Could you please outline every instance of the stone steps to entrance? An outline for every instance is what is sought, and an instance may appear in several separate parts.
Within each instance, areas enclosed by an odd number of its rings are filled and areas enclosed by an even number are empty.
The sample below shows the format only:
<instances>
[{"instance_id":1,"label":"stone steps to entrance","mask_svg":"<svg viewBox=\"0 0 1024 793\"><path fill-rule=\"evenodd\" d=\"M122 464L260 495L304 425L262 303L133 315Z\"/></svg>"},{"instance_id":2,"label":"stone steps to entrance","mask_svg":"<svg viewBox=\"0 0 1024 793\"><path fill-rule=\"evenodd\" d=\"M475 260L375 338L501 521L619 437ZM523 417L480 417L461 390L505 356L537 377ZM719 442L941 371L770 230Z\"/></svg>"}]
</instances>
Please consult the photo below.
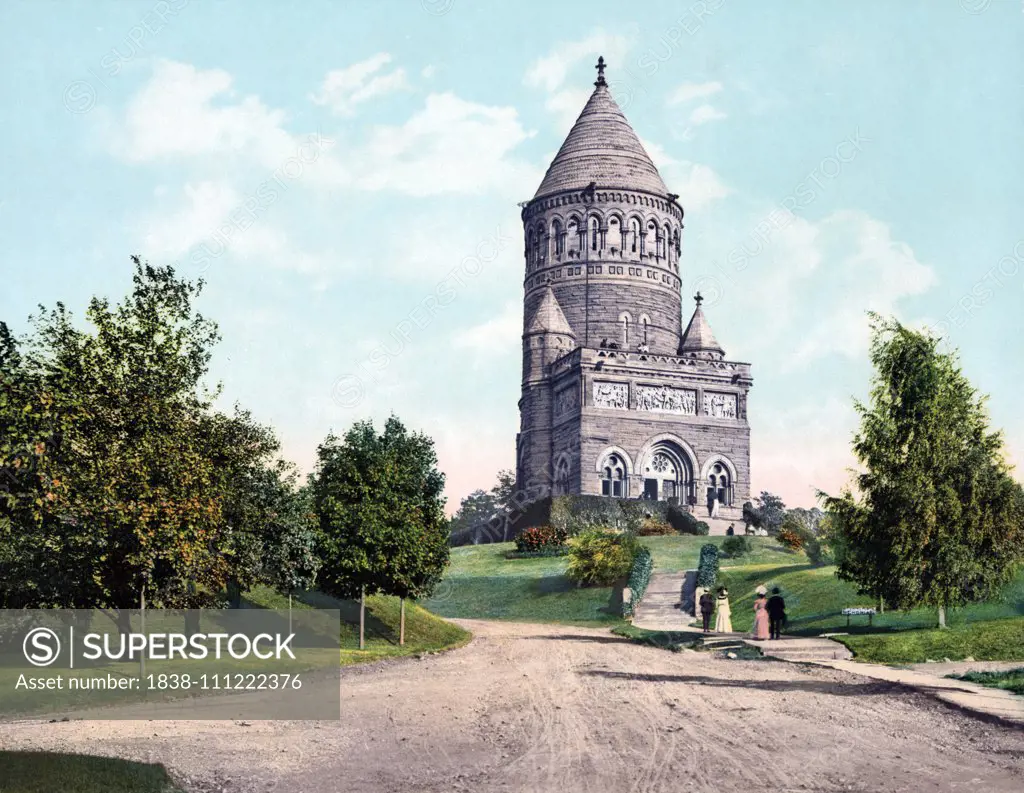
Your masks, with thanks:
<instances>
[{"instance_id":1,"label":"stone steps to entrance","mask_svg":"<svg viewBox=\"0 0 1024 793\"><path fill-rule=\"evenodd\" d=\"M801 662L844 660L851 658L853 654L841 643L822 637L801 637L785 636L779 640L755 641L748 634L740 633L720 634L716 633L704 634L694 617L683 607L687 577L693 578L693 571L673 573L657 573L653 575L644 598L638 605L633 620L635 626L646 629L692 633L695 640L700 640L705 648L720 651L735 650L744 646L754 647L766 656L782 660Z\"/></svg>"}]
</instances>

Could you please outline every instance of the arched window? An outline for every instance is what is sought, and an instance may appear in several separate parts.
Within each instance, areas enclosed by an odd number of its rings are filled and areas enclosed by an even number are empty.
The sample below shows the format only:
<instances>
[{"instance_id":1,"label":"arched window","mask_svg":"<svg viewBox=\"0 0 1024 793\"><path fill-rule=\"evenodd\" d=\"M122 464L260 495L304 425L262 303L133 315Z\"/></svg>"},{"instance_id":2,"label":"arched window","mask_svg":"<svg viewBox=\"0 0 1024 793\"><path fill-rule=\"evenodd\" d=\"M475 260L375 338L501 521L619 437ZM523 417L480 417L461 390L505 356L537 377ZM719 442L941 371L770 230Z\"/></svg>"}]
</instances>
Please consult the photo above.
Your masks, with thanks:
<instances>
[{"instance_id":1,"label":"arched window","mask_svg":"<svg viewBox=\"0 0 1024 793\"><path fill-rule=\"evenodd\" d=\"M618 218L614 216L609 219L609 233L608 237L609 245L617 248L619 253L623 252L625 246L622 237L622 229Z\"/></svg>"},{"instance_id":2,"label":"arched window","mask_svg":"<svg viewBox=\"0 0 1024 793\"><path fill-rule=\"evenodd\" d=\"M621 498L625 496L625 466L619 454L611 454L605 461L602 471L601 491L602 495Z\"/></svg>"},{"instance_id":3,"label":"arched window","mask_svg":"<svg viewBox=\"0 0 1024 793\"><path fill-rule=\"evenodd\" d=\"M593 251L597 251L599 243L599 221L595 218L591 218L590 223L591 249Z\"/></svg>"},{"instance_id":4,"label":"arched window","mask_svg":"<svg viewBox=\"0 0 1024 793\"><path fill-rule=\"evenodd\" d=\"M708 500L717 499L720 504L724 506L731 506L733 501L733 485L729 469L723 463L716 463L712 468L708 476Z\"/></svg>"},{"instance_id":5,"label":"arched window","mask_svg":"<svg viewBox=\"0 0 1024 793\"><path fill-rule=\"evenodd\" d=\"M658 257L662 256L662 241L659 236L657 226L654 221L649 221L645 236L647 238L645 248L649 249L652 242L653 243L655 254Z\"/></svg>"},{"instance_id":6,"label":"arched window","mask_svg":"<svg viewBox=\"0 0 1024 793\"><path fill-rule=\"evenodd\" d=\"M527 235L526 257L527 263L527 269L528 271L532 269L535 259L535 235L533 229L529 229Z\"/></svg>"},{"instance_id":7,"label":"arched window","mask_svg":"<svg viewBox=\"0 0 1024 793\"><path fill-rule=\"evenodd\" d=\"M638 321L639 321L642 342L641 343L645 345L649 344L648 332L649 318L646 314L641 314Z\"/></svg>"},{"instance_id":8,"label":"arched window","mask_svg":"<svg viewBox=\"0 0 1024 793\"><path fill-rule=\"evenodd\" d=\"M579 251L580 239L580 231L578 222L574 217L567 222L566 231L568 252L571 256L574 251Z\"/></svg>"},{"instance_id":9,"label":"arched window","mask_svg":"<svg viewBox=\"0 0 1024 793\"><path fill-rule=\"evenodd\" d=\"M561 257L565 251L565 234L561 222L557 219L553 221L552 232L555 242L555 255Z\"/></svg>"},{"instance_id":10,"label":"arched window","mask_svg":"<svg viewBox=\"0 0 1024 793\"><path fill-rule=\"evenodd\" d=\"M619 317L619 320L622 326L623 332L623 349L627 349L629 344L629 338L630 326L632 322L632 316L627 312L622 312Z\"/></svg>"},{"instance_id":11,"label":"arched window","mask_svg":"<svg viewBox=\"0 0 1024 793\"><path fill-rule=\"evenodd\" d=\"M630 221L630 232L631 253L638 253L638 245L640 250L642 253L642 240L640 237L640 224L635 218Z\"/></svg>"}]
</instances>

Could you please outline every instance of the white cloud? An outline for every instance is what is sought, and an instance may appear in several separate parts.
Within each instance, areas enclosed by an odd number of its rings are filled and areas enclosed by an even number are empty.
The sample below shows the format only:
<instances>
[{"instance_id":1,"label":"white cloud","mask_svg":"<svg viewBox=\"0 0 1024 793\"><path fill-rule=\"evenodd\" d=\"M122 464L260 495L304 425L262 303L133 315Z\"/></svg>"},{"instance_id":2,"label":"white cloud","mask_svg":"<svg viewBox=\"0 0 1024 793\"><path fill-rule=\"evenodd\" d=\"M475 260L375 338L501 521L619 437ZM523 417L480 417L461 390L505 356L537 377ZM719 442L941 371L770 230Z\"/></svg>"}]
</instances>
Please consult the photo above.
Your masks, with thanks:
<instances>
[{"instance_id":1,"label":"white cloud","mask_svg":"<svg viewBox=\"0 0 1024 793\"><path fill-rule=\"evenodd\" d=\"M147 255L156 258L178 258L200 243L212 237L234 208L240 204L240 196L228 183L217 181L204 181L194 184L189 182L183 187L184 199L176 209L170 212L158 211L149 216L143 221L142 234L143 244Z\"/></svg>"},{"instance_id":2,"label":"white cloud","mask_svg":"<svg viewBox=\"0 0 1024 793\"><path fill-rule=\"evenodd\" d=\"M290 163L302 172L301 180L320 186L392 191L418 196L457 192L475 194L495 190L507 195L521 196L532 190L542 175L539 169L512 156L513 149L534 134L524 129L514 108L490 106L466 101L450 93L430 94L423 107L400 125L371 127L361 140L346 140L341 147L325 135L295 135L285 129L285 113L267 108L257 97L234 98L231 76L221 70L201 71L190 65L160 61L151 80L128 105L122 129L117 131L116 154L134 163L169 157L206 158L217 156L216 167L256 165L274 175ZM362 85L362 97L369 91L372 80ZM346 101L351 105L354 94L349 91Z\"/></svg>"},{"instance_id":3,"label":"white cloud","mask_svg":"<svg viewBox=\"0 0 1024 793\"><path fill-rule=\"evenodd\" d=\"M592 90L589 80L584 81L584 63L592 67L600 56L604 56L608 64L607 78L614 95L621 96L622 82L615 77L615 66L625 61L631 40L626 36L597 30L584 39L570 42L560 42L546 55L534 61L527 70L525 81L527 86L540 89L546 93L545 108L556 116L559 125L567 130L579 114ZM564 87L567 81L571 85Z\"/></svg>"},{"instance_id":4,"label":"white cloud","mask_svg":"<svg viewBox=\"0 0 1024 793\"><path fill-rule=\"evenodd\" d=\"M691 126L700 126L707 123L720 120L727 118L727 114L720 110L709 104L702 104L693 110L689 117L689 122Z\"/></svg>"},{"instance_id":5,"label":"white cloud","mask_svg":"<svg viewBox=\"0 0 1024 793\"><path fill-rule=\"evenodd\" d=\"M702 83L685 82L675 89L668 97L667 102L670 105L685 103L694 99L705 98L720 92L723 88L722 82L716 81L710 81Z\"/></svg>"},{"instance_id":6,"label":"white cloud","mask_svg":"<svg viewBox=\"0 0 1024 793\"><path fill-rule=\"evenodd\" d=\"M202 71L191 65L163 60L156 63L153 76L128 105L122 129L115 131L113 153L130 161L140 162L173 156L225 155L245 151L253 153L263 161L276 163L288 156L294 148L293 138L282 127L285 117L283 111L268 109L257 97L248 96L228 104L214 104L226 97L234 99L233 78L227 72L218 69Z\"/></svg>"},{"instance_id":7,"label":"white cloud","mask_svg":"<svg viewBox=\"0 0 1024 793\"><path fill-rule=\"evenodd\" d=\"M516 350L520 343L523 330L523 307L520 300L507 302L500 314L485 322L462 331L453 337L453 346L457 349L466 349L480 354L497 355Z\"/></svg>"},{"instance_id":8,"label":"white cloud","mask_svg":"<svg viewBox=\"0 0 1024 793\"><path fill-rule=\"evenodd\" d=\"M680 195L680 200L685 210L697 209L707 206L715 201L730 195L731 191L711 167L687 161L672 161L662 164L655 160L668 186Z\"/></svg>"},{"instance_id":9,"label":"white cloud","mask_svg":"<svg viewBox=\"0 0 1024 793\"><path fill-rule=\"evenodd\" d=\"M318 105L327 106L337 115L348 116L354 114L356 106L372 98L407 88L408 84L404 70L400 68L383 74L381 70L393 60L389 53L379 53L365 60L342 69L330 71L325 77L319 93L311 96L312 101Z\"/></svg>"},{"instance_id":10,"label":"white cloud","mask_svg":"<svg viewBox=\"0 0 1024 793\"><path fill-rule=\"evenodd\" d=\"M533 135L522 128L515 108L487 106L463 100L450 93L429 95L423 108L402 125L376 128L367 143L353 151L350 158L351 167L358 172L357 186L370 190L390 189L416 196L423 196L449 192L478 193L496 189L522 195L541 179L539 170L510 156L513 149Z\"/></svg>"}]
</instances>

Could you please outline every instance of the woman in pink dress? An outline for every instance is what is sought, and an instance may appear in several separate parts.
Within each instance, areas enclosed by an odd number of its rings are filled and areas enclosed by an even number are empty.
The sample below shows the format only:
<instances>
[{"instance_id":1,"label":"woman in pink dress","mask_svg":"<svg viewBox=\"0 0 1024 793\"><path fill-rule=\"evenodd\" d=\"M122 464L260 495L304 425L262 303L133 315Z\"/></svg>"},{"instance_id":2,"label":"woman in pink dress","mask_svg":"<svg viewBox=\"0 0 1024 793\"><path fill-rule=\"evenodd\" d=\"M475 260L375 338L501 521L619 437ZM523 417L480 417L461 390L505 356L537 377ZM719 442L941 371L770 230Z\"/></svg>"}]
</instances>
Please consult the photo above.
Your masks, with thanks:
<instances>
[{"instance_id":1,"label":"woman in pink dress","mask_svg":"<svg viewBox=\"0 0 1024 793\"><path fill-rule=\"evenodd\" d=\"M770 635L769 628L769 616L767 610L767 600L764 594L759 592L754 602L754 611L755 615L754 620L753 638L756 640L768 640Z\"/></svg>"}]
</instances>

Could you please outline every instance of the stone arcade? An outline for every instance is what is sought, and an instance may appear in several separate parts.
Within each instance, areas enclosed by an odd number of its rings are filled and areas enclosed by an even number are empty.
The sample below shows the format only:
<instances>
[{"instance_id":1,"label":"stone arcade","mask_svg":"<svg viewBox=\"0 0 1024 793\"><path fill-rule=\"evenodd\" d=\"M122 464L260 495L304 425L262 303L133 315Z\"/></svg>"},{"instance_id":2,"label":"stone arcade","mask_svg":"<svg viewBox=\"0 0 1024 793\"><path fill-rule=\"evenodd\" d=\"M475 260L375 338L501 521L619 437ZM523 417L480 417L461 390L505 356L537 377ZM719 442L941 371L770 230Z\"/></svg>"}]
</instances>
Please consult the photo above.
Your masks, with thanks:
<instances>
[{"instance_id":1,"label":"stone arcade","mask_svg":"<svg viewBox=\"0 0 1024 793\"><path fill-rule=\"evenodd\" d=\"M683 211L678 195L671 194L609 91L601 58L594 91L544 177L535 197L523 206L526 268L525 277L521 427L517 439L517 479L520 488L538 495L549 492L677 501L705 517L714 498L720 518L739 520L743 502L750 498L749 428L746 401L752 382L749 364L727 360L705 317L699 293L690 323L682 330L680 257Z\"/></svg>"}]
</instances>

